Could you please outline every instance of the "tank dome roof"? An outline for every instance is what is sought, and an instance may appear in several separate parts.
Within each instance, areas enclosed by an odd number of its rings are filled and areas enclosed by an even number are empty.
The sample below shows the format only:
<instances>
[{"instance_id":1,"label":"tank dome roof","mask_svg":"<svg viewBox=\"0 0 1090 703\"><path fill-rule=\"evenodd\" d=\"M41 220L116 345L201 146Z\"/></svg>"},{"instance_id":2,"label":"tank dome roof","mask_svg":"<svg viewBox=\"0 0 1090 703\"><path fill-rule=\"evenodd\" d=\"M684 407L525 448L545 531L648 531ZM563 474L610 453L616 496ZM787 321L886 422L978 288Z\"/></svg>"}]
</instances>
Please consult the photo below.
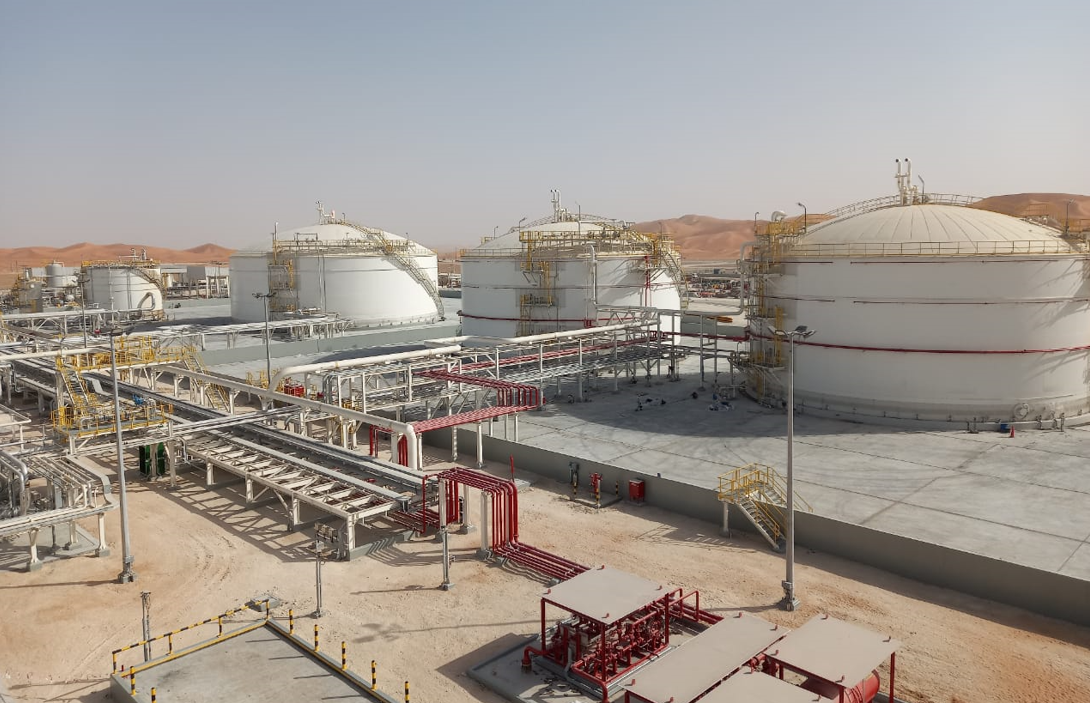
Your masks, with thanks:
<instances>
[{"instance_id":1,"label":"tank dome roof","mask_svg":"<svg viewBox=\"0 0 1090 703\"><path fill-rule=\"evenodd\" d=\"M422 246L402 236L385 231L345 222L331 222L307 226L277 233L275 238L279 241L295 240L333 243L372 238L380 235L387 240L395 242L403 242L423 248ZM236 254L266 254L271 248L271 240L265 240L239 249Z\"/></svg>"},{"instance_id":2,"label":"tank dome roof","mask_svg":"<svg viewBox=\"0 0 1090 703\"><path fill-rule=\"evenodd\" d=\"M800 242L807 244L876 244L986 242L1018 242L1041 241L1064 243L1053 230L1013 217L989 211L953 205L924 204L890 207L835 219L812 227Z\"/></svg>"}]
</instances>

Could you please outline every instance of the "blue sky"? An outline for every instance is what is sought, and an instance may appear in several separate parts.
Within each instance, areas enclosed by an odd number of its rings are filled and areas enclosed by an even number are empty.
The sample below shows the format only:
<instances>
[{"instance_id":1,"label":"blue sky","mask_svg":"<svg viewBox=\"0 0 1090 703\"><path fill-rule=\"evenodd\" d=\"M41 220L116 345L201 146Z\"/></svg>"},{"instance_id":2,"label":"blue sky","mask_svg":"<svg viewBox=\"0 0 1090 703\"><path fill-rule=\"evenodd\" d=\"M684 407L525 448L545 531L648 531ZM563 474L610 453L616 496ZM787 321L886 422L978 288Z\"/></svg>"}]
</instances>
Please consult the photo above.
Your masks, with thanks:
<instances>
[{"instance_id":1,"label":"blue sky","mask_svg":"<svg viewBox=\"0 0 1090 703\"><path fill-rule=\"evenodd\" d=\"M1074 2L748 2L704 1L394 2L0 2L0 246L126 242L185 247L211 242L233 247L264 240L276 220L282 229L312 223L315 199L351 218L443 248L475 243L479 237L549 212L549 188L561 188L568 207L634 221L696 214L741 219L804 202L813 213L893 191L893 159L909 156L931 191L985 195L1028 191L1090 193L1090 4Z\"/></svg>"}]
</instances>

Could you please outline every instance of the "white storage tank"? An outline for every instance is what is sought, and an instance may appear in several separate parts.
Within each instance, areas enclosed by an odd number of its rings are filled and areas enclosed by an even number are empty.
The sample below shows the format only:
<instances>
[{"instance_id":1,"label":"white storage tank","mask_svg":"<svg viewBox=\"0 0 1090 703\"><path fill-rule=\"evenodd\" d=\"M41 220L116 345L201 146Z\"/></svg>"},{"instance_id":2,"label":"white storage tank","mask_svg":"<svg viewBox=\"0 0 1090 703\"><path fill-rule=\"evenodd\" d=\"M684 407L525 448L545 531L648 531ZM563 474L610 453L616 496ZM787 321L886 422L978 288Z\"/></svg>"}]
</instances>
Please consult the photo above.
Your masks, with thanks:
<instances>
[{"instance_id":1,"label":"white storage tank","mask_svg":"<svg viewBox=\"0 0 1090 703\"><path fill-rule=\"evenodd\" d=\"M67 272L62 262L54 261L46 265L45 270L46 287L52 289L58 289L63 288L71 283L71 277L67 275Z\"/></svg>"},{"instance_id":2,"label":"white storage tank","mask_svg":"<svg viewBox=\"0 0 1090 703\"><path fill-rule=\"evenodd\" d=\"M1058 231L1006 215L951 204L955 197L910 195L874 209L863 208L811 228L804 234L759 240L756 256L763 264L748 263L753 315L750 324L753 388L765 388L768 396L784 397L789 345L776 339L769 329L793 330L804 324L814 335L796 342L795 393L796 406L850 416L965 423L980 422L1041 421L1044 427L1090 420L1090 259L1084 243L1063 239ZM780 383L764 384L771 373Z\"/></svg>"},{"instance_id":3,"label":"white storage tank","mask_svg":"<svg viewBox=\"0 0 1090 703\"><path fill-rule=\"evenodd\" d=\"M685 286L679 258L669 238L634 231L624 222L591 215L571 213L561 207L559 192L553 191L553 215L510 230L499 237L485 239L480 246L461 252L462 333L477 336L510 337L584 328L603 323L597 307L651 307L679 311ZM673 317L663 317L663 331L673 330Z\"/></svg>"},{"instance_id":4,"label":"white storage tank","mask_svg":"<svg viewBox=\"0 0 1090 703\"><path fill-rule=\"evenodd\" d=\"M359 327L431 323L445 317L438 289L438 267L436 253L401 236L364 226L324 212L319 205L319 224L276 234L271 245L259 245L238 251L230 257L229 267L231 315L238 322L264 322L264 301L254 296L275 293L269 300L270 316L275 319L312 311L338 315Z\"/></svg>"},{"instance_id":5,"label":"white storage tank","mask_svg":"<svg viewBox=\"0 0 1090 703\"><path fill-rule=\"evenodd\" d=\"M163 313L163 296L159 265L152 260L133 260L86 262L81 269L81 280L85 303L119 311L139 311L147 313Z\"/></svg>"}]
</instances>

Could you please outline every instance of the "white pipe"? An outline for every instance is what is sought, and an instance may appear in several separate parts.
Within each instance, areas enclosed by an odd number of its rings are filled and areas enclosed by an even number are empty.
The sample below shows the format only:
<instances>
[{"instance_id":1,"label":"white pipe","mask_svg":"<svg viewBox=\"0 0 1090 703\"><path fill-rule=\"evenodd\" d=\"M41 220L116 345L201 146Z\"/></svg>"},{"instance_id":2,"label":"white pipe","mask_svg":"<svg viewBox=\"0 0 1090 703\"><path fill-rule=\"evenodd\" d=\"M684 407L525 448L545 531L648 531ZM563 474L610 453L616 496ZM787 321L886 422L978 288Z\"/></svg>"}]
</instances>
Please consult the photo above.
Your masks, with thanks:
<instances>
[{"instance_id":1,"label":"white pipe","mask_svg":"<svg viewBox=\"0 0 1090 703\"><path fill-rule=\"evenodd\" d=\"M276 388L281 380L289 375L301 373L309 373L314 371L337 370L392 362L426 358L443 355L459 353L463 348L459 345L448 346L351 359L343 361L324 362L291 366L278 370L268 385L272 388Z\"/></svg>"},{"instance_id":2,"label":"white pipe","mask_svg":"<svg viewBox=\"0 0 1090 703\"><path fill-rule=\"evenodd\" d=\"M13 455L6 451L0 450L0 458L14 470L19 482L18 500L20 501L19 516L26 515L28 507L26 503L26 498L25 491L29 476L29 469L25 463Z\"/></svg>"},{"instance_id":3,"label":"white pipe","mask_svg":"<svg viewBox=\"0 0 1090 703\"><path fill-rule=\"evenodd\" d=\"M0 363L5 363L11 361L30 359L73 355L77 354L102 352L103 348L95 348L86 347L78 348L57 350L42 352L35 352L12 354L4 354L0 355Z\"/></svg>"},{"instance_id":4,"label":"white pipe","mask_svg":"<svg viewBox=\"0 0 1090 703\"><path fill-rule=\"evenodd\" d=\"M379 416L369 414L314 400L292 396L267 389L249 385L242 381L189 370L178 366L170 365L163 367L164 371L251 394L257 397L281 402L287 404L319 411L381 427L413 436L416 434L410 424Z\"/></svg>"},{"instance_id":5,"label":"white pipe","mask_svg":"<svg viewBox=\"0 0 1090 703\"><path fill-rule=\"evenodd\" d=\"M484 338L491 339L507 344L512 344L529 343L562 339L583 337L611 331L627 329L635 325L630 324L618 324L614 325L601 326L583 329L541 334L521 337L501 338Z\"/></svg>"}]
</instances>

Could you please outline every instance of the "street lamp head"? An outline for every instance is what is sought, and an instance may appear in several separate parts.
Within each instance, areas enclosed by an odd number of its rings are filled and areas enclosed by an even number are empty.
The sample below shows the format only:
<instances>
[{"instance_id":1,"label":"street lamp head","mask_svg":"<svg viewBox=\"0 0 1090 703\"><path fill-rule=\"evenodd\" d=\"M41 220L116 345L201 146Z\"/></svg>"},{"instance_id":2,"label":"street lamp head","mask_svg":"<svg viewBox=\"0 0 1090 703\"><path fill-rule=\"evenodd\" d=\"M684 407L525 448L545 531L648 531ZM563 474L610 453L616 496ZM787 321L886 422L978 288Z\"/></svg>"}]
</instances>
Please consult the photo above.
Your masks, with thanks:
<instances>
[{"instance_id":1,"label":"street lamp head","mask_svg":"<svg viewBox=\"0 0 1090 703\"><path fill-rule=\"evenodd\" d=\"M806 208L806 206L800 202L798 202L797 205L805 210Z\"/></svg>"}]
</instances>

